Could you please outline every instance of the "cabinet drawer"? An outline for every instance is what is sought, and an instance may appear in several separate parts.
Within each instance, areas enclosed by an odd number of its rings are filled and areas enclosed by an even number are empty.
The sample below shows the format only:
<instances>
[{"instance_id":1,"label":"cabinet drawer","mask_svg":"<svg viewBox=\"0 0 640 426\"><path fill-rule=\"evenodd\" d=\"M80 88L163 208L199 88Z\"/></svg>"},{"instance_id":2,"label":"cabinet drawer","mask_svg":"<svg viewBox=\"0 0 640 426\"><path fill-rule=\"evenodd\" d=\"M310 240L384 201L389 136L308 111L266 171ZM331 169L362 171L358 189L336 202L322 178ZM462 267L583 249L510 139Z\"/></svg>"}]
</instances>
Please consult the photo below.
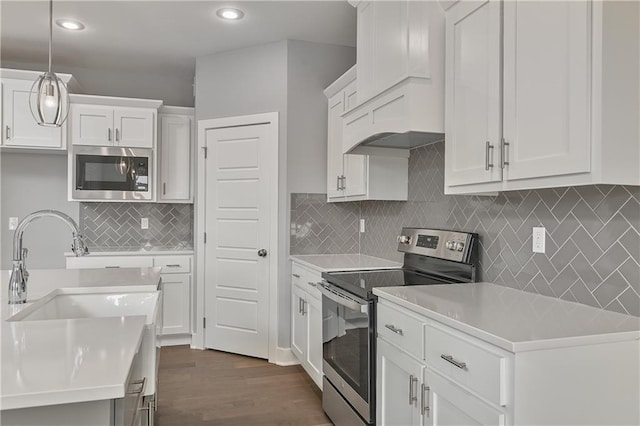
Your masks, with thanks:
<instances>
[{"instance_id":1,"label":"cabinet drawer","mask_svg":"<svg viewBox=\"0 0 640 426\"><path fill-rule=\"evenodd\" d=\"M182 273L189 273L191 270L191 256L156 256L154 262L154 266L163 268L161 270L161 274Z\"/></svg>"},{"instance_id":2,"label":"cabinet drawer","mask_svg":"<svg viewBox=\"0 0 640 426\"><path fill-rule=\"evenodd\" d=\"M66 268L71 269L100 268L115 268L138 267L153 267L153 258L149 256L108 256L96 257L86 256L84 257L70 257L66 259Z\"/></svg>"},{"instance_id":3,"label":"cabinet drawer","mask_svg":"<svg viewBox=\"0 0 640 426\"><path fill-rule=\"evenodd\" d=\"M424 323L418 318L395 309L383 303L378 303L377 322L377 332L379 338L383 338L389 342L419 359L424 359L423 352L424 343L423 338L424 335L423 330Z\"/></svg>"},{"instance_id":4,"label":"cabinet drawer","mask_svg":"<svg viewBox=\"0 0 640 426\"><path fill-rule=\"evenodd\" d=\"M512 355L472 337L437 324L428 323L425 330L425 358L428 366L439 372L446 378L472 391L491 402L503 406L507 406L507 384L512 364L511 359Z\"/></svg>"},{"instance_id":5,"label":"cabinet drawer","mask_svg":"<svg viewBox=\"0 0 640 426\"><path fill-rule=\"evenodd\" d=\"M316 287L317 283L322 281L321 273L308 269L293 262L292 267L292 285L295 285L307 292L312 296L318 299L321 299L321 294Z\"/></svg>"}]
</instances>

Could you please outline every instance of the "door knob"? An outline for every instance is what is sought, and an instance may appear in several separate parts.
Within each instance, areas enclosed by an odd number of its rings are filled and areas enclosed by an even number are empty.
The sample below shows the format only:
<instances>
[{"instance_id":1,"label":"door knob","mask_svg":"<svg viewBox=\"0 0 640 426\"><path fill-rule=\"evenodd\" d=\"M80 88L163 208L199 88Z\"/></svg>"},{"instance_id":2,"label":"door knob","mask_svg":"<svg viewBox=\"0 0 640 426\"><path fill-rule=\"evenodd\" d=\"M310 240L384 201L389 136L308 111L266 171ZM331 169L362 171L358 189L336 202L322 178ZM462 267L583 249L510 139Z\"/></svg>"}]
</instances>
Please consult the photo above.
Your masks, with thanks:
<instances>
[{"instance_id":1,"label":"door knob","mask_svg":"<svg viewBox=\"0 0 640 426\"><path fill-rule=\"evenodd\" d=\"M267 250L265 249L259 249L257 255L258 253L258 256L262 257L266 257L267 255Z\"/></svg>"}]
</instances>

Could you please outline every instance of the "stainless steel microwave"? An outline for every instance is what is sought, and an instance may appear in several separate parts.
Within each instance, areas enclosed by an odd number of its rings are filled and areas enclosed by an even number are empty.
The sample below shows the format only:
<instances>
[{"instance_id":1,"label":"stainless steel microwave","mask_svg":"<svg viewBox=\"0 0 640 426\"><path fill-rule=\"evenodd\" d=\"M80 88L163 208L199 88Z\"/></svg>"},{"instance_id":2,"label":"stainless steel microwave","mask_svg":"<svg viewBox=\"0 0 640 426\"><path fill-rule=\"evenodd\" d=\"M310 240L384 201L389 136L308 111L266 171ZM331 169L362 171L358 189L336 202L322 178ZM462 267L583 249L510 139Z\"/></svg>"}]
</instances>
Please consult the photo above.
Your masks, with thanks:
<instances>
[{"instance_id":1,"label":"stainless steel microwave","mask_svg":"<svg viewBox=\"0 0 640 426\"><path fill-rule=\"evenodd\" d=\"M71 187L72 199L78 200L149 201L153 199L153 149L116 147L88 146L76 146L71 149L72 175Z\"/></svg>"}]
</instances>

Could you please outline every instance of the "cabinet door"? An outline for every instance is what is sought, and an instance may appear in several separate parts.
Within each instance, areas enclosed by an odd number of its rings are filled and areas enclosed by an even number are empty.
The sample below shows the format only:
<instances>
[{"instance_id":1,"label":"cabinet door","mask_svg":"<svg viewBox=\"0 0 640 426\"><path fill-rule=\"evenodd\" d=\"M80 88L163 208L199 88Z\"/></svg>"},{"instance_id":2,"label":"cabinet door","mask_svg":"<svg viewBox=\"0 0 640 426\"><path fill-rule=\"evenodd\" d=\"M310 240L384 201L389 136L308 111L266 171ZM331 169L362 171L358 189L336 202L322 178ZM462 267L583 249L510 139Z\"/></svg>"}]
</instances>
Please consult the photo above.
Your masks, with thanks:
<instances>
[{"instance_id":1,"label":"cabinet door","mask_svg":"<svg viewBox=\"0 0 640 426\"><path fill-rule=\"evenodd\" d=\"M160 181L160 201L192 201L191 173L192 165L192 118L188 116L160 116L160 167L159 171Z\"/></svg>"},{"instance_id":2,"label":"cabinet door","mask_svg":"<svg viewBox=\"0 0 640 426\"><path fill-rule=\"evenodd\" d=\"M501 5L499 1L489 0L481 2L459 2L446 13L446 147L445 151L446 185L451 186L466 184L502 181L502 170L500 164L501 120L501 42L500 38L501 20Z\"/></svg>"},{"instance_id":3,"label":"cabinet door","mask_svg":"<svg viewBox=\"0 0 640 426\"><path fill-rule=\"evenodd\" d=\"M503 412L486 404L479 399L431 370L425 370L424 383L424 408L423 424L429 426L488 425L502 426L506 424L506 417Z\"/></svg>"},{"instance_id":4,"label":"cabinet door","mask_svg":"<svg viewBox=\"0 0 640 426\"><path fill-rule=\"evenodd\" d=\"M2 103L2 141L4 146L64 149L65 145L62 136L62 128L56 128L39 126L33 118L29 104L30 91L34 81L26 80L16 80L4 79L2 83L2 92L3 96Z\"/></svg>"},{"instance_id":5,"label":"cabinet door","mask_svg":"<svg viewBox=\"0 0 640 426\"><path fill-rule=\"evenodd\" d=\"M344 178L342 184L344 188L344 194L346 197L355 196L362 196L366 195L367 173L368 156L343 154L343 174ZM345 111L355 107L357 102L357 82L353 80L344 90L344 101ZM338 148L342 151L342 142Z\"/></svg>"},{"instance_id":6,"label":"cabinet door","mask_svg":"<svg viewBox=\"0 0 640 426\"><path fill-rule=\"evenodd\" d=\"M162 274L163 306L163 314L162 318L163 322L162 335L190 333L190 274Z\"/></svg>"},{"instance_id":7,"label":"cabinet door","mask_svg":"<svg viewBox=\"0 0 640 426\"><path fill-rule=\"evenodd\" d=\"M308 336L307 335L307 318L305 315L303 310L305 301L306 293L294 284L292 287L292 321L291 326L292 330L291 343L292 350L301 362L305 362Z\"/></svg>"},{"instance_id":8,"label":"cabinet door","mask_svg":"<svg viewBox=\"0 0 640 426\"><path fill-rule=\"evenodd\" d=\"M417 425L421 423L420 412L421 397L420 392L423 366L408 355L381 339L377 339L377 351L376 406L377 425Z\"/></svg>"},{"instance_id":9,"label":"cabinet door","mask_svg":"<svg viewBox=\"0 0 640 426\"><path fill-rule=\"evenodd\" d=\"M322 308L321 299L317 299L308 295L305 306L307 321L307 326L308 342L306 360L312 371L308 372L319 386L322 381Z\"/></svg>"},{"instance_id":10,"label":"cabinet door","mask_svg":"<svg viewBox=\"0 0 640 426\"><path fill-rule=\"evenodd\" d=\"M86 145L109 146L114 145L115 135L113 128L113 108L104 106L94 105L72 104L70 111L71 141L73 145Z\"/></svg>"},{"instance_id":11,"label":"cabinet door","mask_svg":"<svg viewBox=\"0 0 640 426\"><path fill-rule=\"evenodd\" d=\"M343 197L343 192L341 188L342 183L341 178L343 174L342 132L342 120L341 115L345 109L345 92L341 91L328 100L328 129L327 140L328 144L327 159L327 196L329 200L333 198Z\"/></svg>"},{"instance_id":12,"label":"cabinet door","mask_svg":"<svg viewBox=\"0 0 640 426\"><path fill-rule=\"evenodd\" d=\"M117 146L147 148L154 148L154 115L152 110L137 108L116 108L114 112L115 141Z\"/></svg>"},{"instance_id":13,"label":"cabinet door","mask_svg":"<svg viewBox=\"0 0 640 426\"><path fill-rule=\"evenodd\" d=\"M590 135L590 102L591 2L583 1L517 2L508 0L504 5L504 138L508 144L505 157L509 164L505 169L505 179L510 180L580 173L590 171L591 140Z\"/></svg>"}]
</instances>

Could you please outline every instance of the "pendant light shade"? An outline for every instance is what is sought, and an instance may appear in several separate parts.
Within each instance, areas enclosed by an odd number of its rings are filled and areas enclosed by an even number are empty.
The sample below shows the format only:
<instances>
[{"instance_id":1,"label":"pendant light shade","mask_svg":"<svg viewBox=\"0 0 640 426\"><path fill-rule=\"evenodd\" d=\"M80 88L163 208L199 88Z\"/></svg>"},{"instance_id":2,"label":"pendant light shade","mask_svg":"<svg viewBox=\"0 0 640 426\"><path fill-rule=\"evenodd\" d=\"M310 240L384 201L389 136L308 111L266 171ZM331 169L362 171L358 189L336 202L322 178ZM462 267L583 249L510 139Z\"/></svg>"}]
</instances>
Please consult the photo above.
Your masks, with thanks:
<instances>
[{"instance_id":1,"label":"pendant light shade","mask_svg":"<svg viewBox=\"0 0 640 426\"><path fill-rule=\"evenodd\" d=\"M49 127L61 127L68 115L69 109L69 96L66 84L52 71L52 45L53 7L53 0L49 0L49 66L47 72L38 77L32 86L31 90L29 103L32 115L39 125Z\"/></svg>"},{"instance_id":2,"label":"pendant light shade","mask_svg":"<svg viewBox=\"0 0 640 426\"><path fill-rule=\"evenodd\" d=\"M32 86L30 96L30 106L33 117L39 125L49 127L60 127L65 121L68 115L69 109L69 96L66 84L53 72L47 72L38 77Z\"/></svg>"}]
</instances>

